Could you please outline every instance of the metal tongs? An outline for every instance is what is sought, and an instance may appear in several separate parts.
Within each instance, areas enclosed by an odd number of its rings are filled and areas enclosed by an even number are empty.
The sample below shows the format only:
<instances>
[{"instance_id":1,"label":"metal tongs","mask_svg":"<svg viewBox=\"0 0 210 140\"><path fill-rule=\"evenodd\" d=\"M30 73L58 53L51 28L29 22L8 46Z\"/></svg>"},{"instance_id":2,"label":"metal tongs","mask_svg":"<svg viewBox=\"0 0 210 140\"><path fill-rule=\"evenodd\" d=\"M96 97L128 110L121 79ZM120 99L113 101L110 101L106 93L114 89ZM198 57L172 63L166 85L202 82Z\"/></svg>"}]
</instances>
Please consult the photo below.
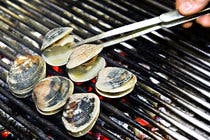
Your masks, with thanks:
<instances>
[{"instance_id":1,"label":"metal tongs","mask_svg":"<svg viewBox=\"0 0 210 140\"><path fill-rule=\"evenodd\" d=\"M75 44L77 45L81 45L87 43L95 42L100 40L103 39L116 36L119 35L118 37L105 42L100 43L103 47L107 47L115 44L123 42L128 40L145 34L162 28L167 28L181 24L187 22L191 21L202 15L204 15L210 12L210 8L208 7L200 12L189 16L184 16L180 14L177 10L171 11L160 15L160 16L134 23L117 28L102 33L86 39Z\"/></svg>"}]
</instances>

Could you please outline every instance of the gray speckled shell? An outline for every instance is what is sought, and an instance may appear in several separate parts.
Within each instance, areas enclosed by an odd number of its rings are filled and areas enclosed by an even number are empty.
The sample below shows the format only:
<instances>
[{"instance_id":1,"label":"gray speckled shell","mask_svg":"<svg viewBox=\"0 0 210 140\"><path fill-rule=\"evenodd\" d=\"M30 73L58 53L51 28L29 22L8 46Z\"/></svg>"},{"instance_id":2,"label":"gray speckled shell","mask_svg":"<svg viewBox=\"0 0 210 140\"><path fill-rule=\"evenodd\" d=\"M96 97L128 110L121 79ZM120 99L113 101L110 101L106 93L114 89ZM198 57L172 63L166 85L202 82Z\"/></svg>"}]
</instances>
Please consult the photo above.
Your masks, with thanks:
<instances>
[{"instance_id":1,"label":"gray speckled shell","mask_svg":"<svg viewBox=\"0 0 210 140\"><path fill-rule=\"evenodd\" d=\"M78 137L86 134L94 125L99 115L100 109L100 101L97 95L93 93L78 93L71 96L70 96L63 112L62 120L65 127L72 136Z\"/></svg>"},{"instance_id":2,"label":"gray speckled shell","mask_svg":"<svg viewBox=\"0 0 210 140\"><path fill-rule=\"evenodd\" d=\"M69 96L73 93L74 87L73 83L71 80L61 76L54 76L46 78L45 78L35 85L33 90L32 97L34 101L38 111L42 114L47 115L51 115L57 113L66 102Z\"/></svg>"},{"instance_id":3,"label":"gray speckled shell","mask_svg":"<svg viewBox=\"0 0 210 140\"><path fill-rule=\"evenodd\" d=\"M116 67L106 67L100 71L97 78L96 87L97 92L103 96L111 98L114 98L121 97L131 92L133 89L137 80L136 76L134 74L127 70L122 68Z\"/></svg>"},{"instance_id":4,"label":"gray speckled shell","mask_svg":"<svg viewBox=\"0 0 210 140\"><path fill-rule=\"evenodd\" d=\"M39 82L39 80L43 79L46 75L46 64L42 58L43 57L41 57L37 55L27 55L25 56L21 56L16 59L11 67L7 77L7 82L9 87L15 96L22 98L26 97L30 95L30 92L33 88L35 84Z\"/></svg>"}]
</instances>

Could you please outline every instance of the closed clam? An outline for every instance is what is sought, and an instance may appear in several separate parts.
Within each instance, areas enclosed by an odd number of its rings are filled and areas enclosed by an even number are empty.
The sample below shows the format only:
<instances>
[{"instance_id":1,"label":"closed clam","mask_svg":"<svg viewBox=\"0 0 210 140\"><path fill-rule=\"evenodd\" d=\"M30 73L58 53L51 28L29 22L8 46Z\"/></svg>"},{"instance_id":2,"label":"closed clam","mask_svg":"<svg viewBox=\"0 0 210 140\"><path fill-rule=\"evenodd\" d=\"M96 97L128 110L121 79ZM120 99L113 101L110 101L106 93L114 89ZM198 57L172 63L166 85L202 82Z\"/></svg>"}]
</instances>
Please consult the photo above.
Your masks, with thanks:
<instances>
[{"instance_id":1,"label":"closed clam","mask_svg":"<svg viewBox=\"0 0 210 140\"><path fill-rule=\"evenodd\" d=\"M99 71L105 67L106 63L104 58L97 55L102 51L103 47L99 45L89 44L84 44L74 49L74 50L70 56L68 62L66 66L68 70L68 74L71 79L76 82L84 82L90 80L95 77L96 77Z\"/></svg>"},{"instance_id":2,"label":"closed clam","mask_svg":"<svg viewBox=\"0 0 210 140\"><path fill-rule=\"evenodd\" d=\"M7 80L8 85L14 95L20 98L23 98L29 96L31 91L36 83L37 83L46 76L46 64L42 58L43 57L41 57L37 55L26 55L24 56L20 56L16 58L8 73Z\"/></svg>"},{"instance_id":3,"label":"closed clam","mask_svg":"<svg viewBox=\"0 0 210 140\"><path fill-rule=\"evenodd\" d=\"M74 36L69 34L72 32L73 28L67 27L58 27L60 28L55 28L49 31L45 36L43 40L43 43L41 47L42 55L47 64L54 66L61 66L66 64L68 60L68 58L72 51L74 47Z\"/></svg>"},{"instance_id":4,"label":"closed clam","mask_svg":"<svg viewBox=\"0 0 210 140\"><path fill-rule=\"evenodd\" d=\"M117 67L106 67L100 71L97 78L96 86L96 91L101 95L105 97L112 98L116 98L124 96L131 92L134 88L137 81L137 79L135 75L129 71L125 69Z\"/></svg>"},{"instance_id":5,"label":"closed clam","mask_svg":"<svg viewBox=\"0 0 210 140\"><path fill-rule=\"evenodd\" d=\"M32 97L38 111L42 114L47 115L51 115L56 113L62 109L62 108L65 104L69 96L73 93L74 87L74 85L72 81L71 80L61 76L53 76L41 80L40 82L35 85L32 93Z\"/></svg>"},{"instance_id":6,"label":"closed clam","mask_svg":"<svg viewBox=\"0 0 210 140\"><path fill-rule=\"evenodd\" d=\"M63 113L62 120L65 127L68 130L69 134L75 137L79 137L86 134L89 130L91 130L98 118L100 110L100 101L97 95L93 93L77 93L70 96L65 106Z\"/></svg>"}]
</instances>

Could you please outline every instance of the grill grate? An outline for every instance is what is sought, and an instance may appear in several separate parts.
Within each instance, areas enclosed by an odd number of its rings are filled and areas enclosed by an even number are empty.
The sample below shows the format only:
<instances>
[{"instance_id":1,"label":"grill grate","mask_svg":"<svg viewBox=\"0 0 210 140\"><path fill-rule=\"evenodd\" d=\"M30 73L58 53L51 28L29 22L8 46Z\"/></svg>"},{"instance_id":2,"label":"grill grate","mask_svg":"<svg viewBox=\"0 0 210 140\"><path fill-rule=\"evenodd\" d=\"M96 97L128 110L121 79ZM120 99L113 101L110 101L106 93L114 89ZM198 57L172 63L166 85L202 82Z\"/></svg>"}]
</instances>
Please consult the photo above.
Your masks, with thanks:
<instances>
[{"instance_id":1,"label":"grill grate","mask_svg":"<svg viewBox=\"0 0 210 140\"><path fill-rule=\"evenodd\" d=\"M101 113L93 129L86 135L81 138L84 139L169 139L209 139L210 135L210 116L209 112L210 108L210 73L209 30L196 25L186 30L179 27L174 27L170 29L163 29L114 46L104 49L101 55L106 59L108 66L118 66L126 68L136 74L138 81L136 86L133 92L127 96L119 99L108 99L101 97ZM0 55L1 53L0 68L1 74L0 81L1 85L0 90L0 113L1 117L0 122L5 128L10 130L14 135L22 139L32 138L41 139L76 139L68 135L61 122L61 112L55 115L49 117L40 115L36 110L30 97L23 99L17 99L11 95L6 83L6 75L13 61L17 56L29 53L41 54L39 48L42 42L43 37L50 29L61 26L72 26L77 40L83 39L107 30L137 21L153 17L170 10L174 8L174 1L170 0L166 1L160 0L155 1L149 0L138 1L132 0L127 1L121 0L65 0L63 1L51 0L42 1L38 0L19 0L13 1L5 0L0 2ZM80 84L76 82L75 92L83 92L94 91L94 83L90 82ZM68 76L65 72L65 67L60 67L62 73L56 72L51 66L47 66L47 75L59 75ZM12 120L12 123L5 123L5 120Z\"/></svg>"}]
</instances>

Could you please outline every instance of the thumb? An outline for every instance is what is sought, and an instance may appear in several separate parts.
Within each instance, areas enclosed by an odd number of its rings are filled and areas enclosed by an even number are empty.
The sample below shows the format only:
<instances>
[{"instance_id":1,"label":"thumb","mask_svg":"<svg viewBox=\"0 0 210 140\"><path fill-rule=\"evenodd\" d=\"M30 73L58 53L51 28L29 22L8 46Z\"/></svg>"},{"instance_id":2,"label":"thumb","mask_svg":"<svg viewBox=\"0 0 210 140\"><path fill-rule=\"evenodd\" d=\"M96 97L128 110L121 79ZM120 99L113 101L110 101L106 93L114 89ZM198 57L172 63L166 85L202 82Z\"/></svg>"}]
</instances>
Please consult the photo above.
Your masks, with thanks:
<instances>
[{"instance_id":1,"label":"thumb","mask_svg":"<svg viewBox=\"0 0 210 140\"><path fill-rule=\"evenodd\" d=\"M176 3L176 7L181 14L186 15L190 15L196 13L205 8L206 5L208 5L208 3L210 0L177 0Z\"/></svg>"}]
</instances>

